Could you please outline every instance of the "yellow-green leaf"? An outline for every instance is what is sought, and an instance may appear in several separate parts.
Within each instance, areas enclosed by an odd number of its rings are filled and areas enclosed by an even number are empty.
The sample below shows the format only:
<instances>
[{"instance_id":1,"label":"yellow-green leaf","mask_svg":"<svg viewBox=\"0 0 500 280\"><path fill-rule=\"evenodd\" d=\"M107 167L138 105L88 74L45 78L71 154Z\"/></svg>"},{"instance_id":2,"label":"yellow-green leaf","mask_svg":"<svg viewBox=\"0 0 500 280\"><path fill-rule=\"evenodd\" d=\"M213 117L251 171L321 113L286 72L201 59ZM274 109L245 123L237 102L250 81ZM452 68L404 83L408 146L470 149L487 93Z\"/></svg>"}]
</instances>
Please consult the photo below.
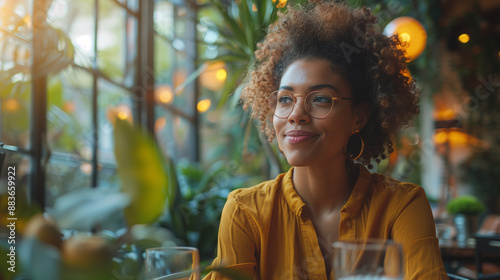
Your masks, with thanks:
<instances>
[{"instance_id":1,"label":"yellow-green leaf","mask_svg":"<svg viewBox=\"0 0 500 280\"><path fill-rule=\"evenodd\" d=\"M124 211L127 222L129 226L137 224L149 224L154 222L162 213L165 208L167 201L170 201L171 191L169 191L169 181L165 171L163 159L161 155L161 151L156 150L153 140L141 130L133 128L131 124L125 120L121 120L117 118L115 124L115 129L114 133L115 139L115 154L117 163L118 173L121 183L121 190L131 196L132 202Z\"/></svg>"}]
</instances>

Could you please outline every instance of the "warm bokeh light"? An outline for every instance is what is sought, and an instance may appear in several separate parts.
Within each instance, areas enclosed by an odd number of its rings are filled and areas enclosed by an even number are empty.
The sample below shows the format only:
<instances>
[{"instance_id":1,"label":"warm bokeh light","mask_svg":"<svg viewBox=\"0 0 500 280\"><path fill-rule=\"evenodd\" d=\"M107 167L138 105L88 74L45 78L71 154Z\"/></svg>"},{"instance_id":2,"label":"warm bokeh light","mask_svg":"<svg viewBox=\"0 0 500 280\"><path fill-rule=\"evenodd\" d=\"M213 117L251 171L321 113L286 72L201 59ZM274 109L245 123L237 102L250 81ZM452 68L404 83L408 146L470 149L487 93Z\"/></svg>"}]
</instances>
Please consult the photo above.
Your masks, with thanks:
<instances>
[{"instance_id":1,"label":"warm bokeh light","mask_svg":"<svg viewBox=\"0 0 500 280\"><path fill-rule=\"evenodd\" d=\"M162 85L155 88L155 98L156 102L165 103L165 104L170 103L173 101L174 97L172 90L169 85Z\"/></svg>"},{"instance_id":2,"label":"warm bokeh light","mask_svg":"<svg viewBox=\"0 0 500 280\"><path fill-rule=\"evenodd\" d=\"M416 59L424 50L426 46L427 40L427 35L425 30L421 23L415 19L410 17L398 17L390 22L384 29L384 33L386 36L390 36L394 34L398 34L398 36L402 42L406 43L403 48L406 52L406 57L408 61Z\"/></svg>"},{"instance_id":3,"label":"warm bokeh light","mask_svg":"<svg viewBox=\"0 0 500 280\"><path fill-rule=\"evenodd\" d=\"M463 146L478 145L480 142L480 140L468 134L461 131L455 130L449 131L443 130L445 131L439 131L435 134L433 139L436 144L443 144L448 143L453 146Z\"/></svg>"},{"instance_id":4,"label":"warm bokeh light","mask_svg":"<svg viewBox=\"0 0 500 280\"><path fill-rule=\"evenodd\" d=\"M205 112L210 108L211 102L209 99L206 99L199 101L197 105L197 109L200 113L204 113Z\"/></svg>"},{"instance_id":5,"label":"warm bokeh light","mask_svg":"<svg viewBox=\"0 0 500 280\"><path fill-rule=\"evenodd\" d=\"M458 38L458 39L460 42L465 44L465 43L469 42L470 38L468 34L461 34Z\"/></svg>"},{"instance_id":6,"label":"warm bokeh light","mask_svg":"<svg viewBox=\"0 0 500 280\"><path fill-rule=\"evenodd\" d=\"M278 3L276 5L277 8L284 8L286 6L287 0L278 0ZM275 2L276 4L277 0L272 0L274 4Z\"/></svg>"},{"instance_id":7,"label":"warm bokeh light","mask_svg":"<svg viewBox=\"0 0 500 280\"><path fill-rule=\"evenodd\" d=\"M227 73L225 69L219 69L216 74L216 78L221 81L224 81L226 78L227 77Z\"/></svg>"},{"instance_id":8,"label":"warm bokeh light","mask_svg":"<svg viewBox=\"0 0 500 280\"><path fill-rule=\"evenodd\" d=\"M16 99L10 98L4 102L3 107L4 110L10 112L14 112L18 110L20 106L18 101Z\"/></svg>"},{"instance_id":9,"label":"warm bokeh light","mask_svg":"<svg viewBox=\"0 0 500 280\"><path fill-rule=\"evenodd\" d=\"M451 120L455 119L457 114L453 109L449 108L445 108L434 112L434 120L439 121Z\"/></svg>"},{"instance_id":10,"label":"warm bokeh light","mask_svg":"<svg viewBox=\"0 0 500 280\"><path fill-rule=\"evenodd\" d=\"M166 119L163 117L161 117L157 119L155 123L155 132L161 131L164 128L166 124Z\"/></svg>"},{"instance_id":11,"label":"warm bokeh light","mask_svg":"<svg viewBox=\"0 0 500 280\"><path fill-rule=\"evenodd\" d=\"M118 118L122 120L126 120L132 123L133 119L131 108L127 105L126 104L122 104L115 107L108 108L107 113L108 120L113 124L114 124L115 118Z\"/></svg>"},{"instance_id":12,"label":"warm bokeh light","mask_svg":"<svg viewBox=\"0 0 500 280\"><path fill-rule=\"evenodd\" d=\"M127 114L124 112L118 112L117 114L118 118L122 120L126 120L127 118Z\"/></svg>"},{"instance_id":13,"label":"warm bokeh light","mask_svg":"<svg viewBox=\"0 0 500 280\"><path fill-rule=\"evenodd\" d=\"M81 172L88 175L92 173L92 170L93 168L91 163L83 163L80 167Z\"/></svg>"},{"instance_id":14,"label":"warm bokeh light","mask_svg":"<svg viewBox=\"0 0 500 280\"><path fill-rule=\"evenodd\" d=\"M216 62L214 63L207 64L205 69L200 76L200 82L202 86L213 91L217 91L221 90L227 77L227 73L225 69L225 62Z\"/></svg>"},{"instance_id":15,"label":"warm bokeh light","mask_svg":"<svg viewBox=\"0 0 500 280\"><path fill-rule=\"evenodd\" d=\"M411 37L409 33L405 32L403 32L399 34L399 37L402 42L409 43L411 41Z\"/></svg>"},{"instance_id":16,"label":"warm bokeh light","mask_svg":"<svg viewBox=\"0 0 500 280\"><path fill-rule=\"evenodd\" d=\"M75 107L75 102L73 101L66 101L63 106L63 111L69 114L73 113L75 111L76 105Z\"/></svg>"}]
</instances>

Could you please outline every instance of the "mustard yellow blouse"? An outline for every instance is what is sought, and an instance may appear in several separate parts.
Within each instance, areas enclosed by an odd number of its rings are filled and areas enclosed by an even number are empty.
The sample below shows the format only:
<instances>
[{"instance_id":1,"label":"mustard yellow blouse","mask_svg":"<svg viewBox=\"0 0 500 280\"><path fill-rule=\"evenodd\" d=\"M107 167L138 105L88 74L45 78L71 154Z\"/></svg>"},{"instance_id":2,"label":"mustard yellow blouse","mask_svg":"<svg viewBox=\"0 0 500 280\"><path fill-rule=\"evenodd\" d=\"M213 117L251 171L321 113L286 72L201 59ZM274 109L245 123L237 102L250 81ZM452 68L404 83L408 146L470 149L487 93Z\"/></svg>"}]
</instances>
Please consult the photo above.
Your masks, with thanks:
<instances>
[{"instance_id":1,"label":"mustard yellow blouse","mask_svg":"<svg viewBox=\"0 0 500 280\"><path fill-rule=\"evenodd\" d=\"M223 211L219 230L218 251L212 266L224 266L241 271L257 279L327 279L324 262L313 223L304 210L306 206L295 190L292 182L293 166L287 173L281 174L274 180L267 181L253 187L236 190L230 193ZM359 177L348 200L341 210L341 217L339 233L339 240L362 238L372 238L391 239L403 245L405 261L405 279L448 279L441 257L435 232L435 226L430 206L422 188L414 184L400 182L380 174L371 173L364 167L360 165ZM217 273L212 272L203 279L226 279Z\"/></svg>"}]
</instances>

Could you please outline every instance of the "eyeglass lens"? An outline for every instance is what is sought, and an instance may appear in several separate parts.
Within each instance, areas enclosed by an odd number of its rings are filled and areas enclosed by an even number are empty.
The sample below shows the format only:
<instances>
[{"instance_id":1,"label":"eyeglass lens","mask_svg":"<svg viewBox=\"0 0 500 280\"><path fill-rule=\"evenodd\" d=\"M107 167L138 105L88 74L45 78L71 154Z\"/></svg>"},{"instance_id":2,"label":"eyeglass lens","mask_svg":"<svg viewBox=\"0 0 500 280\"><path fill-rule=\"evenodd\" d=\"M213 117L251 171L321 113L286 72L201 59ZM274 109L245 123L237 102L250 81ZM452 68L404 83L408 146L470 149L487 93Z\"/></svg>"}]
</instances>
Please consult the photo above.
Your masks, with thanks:
<instances>
[{"instance_id":1,"label":"eyeglass lens","mask_svg":"<svg viewBox=\"0 0 500 280\"><path fill-rule=\"evenodd\" d=\"M305 97L304 104L306 112L314 118L321 118L325 117L330 113L332 109L334 104L334 100L332 99L332 95L326 92L320 92L316 91L310 93ZM293 110L294 106L297 101L295 96L291 92L282 90L273 92L269 97L269 104L270 108L273 112L273 114L280 118L285 118L289 116Z\"/></svg>"}]
</instances>

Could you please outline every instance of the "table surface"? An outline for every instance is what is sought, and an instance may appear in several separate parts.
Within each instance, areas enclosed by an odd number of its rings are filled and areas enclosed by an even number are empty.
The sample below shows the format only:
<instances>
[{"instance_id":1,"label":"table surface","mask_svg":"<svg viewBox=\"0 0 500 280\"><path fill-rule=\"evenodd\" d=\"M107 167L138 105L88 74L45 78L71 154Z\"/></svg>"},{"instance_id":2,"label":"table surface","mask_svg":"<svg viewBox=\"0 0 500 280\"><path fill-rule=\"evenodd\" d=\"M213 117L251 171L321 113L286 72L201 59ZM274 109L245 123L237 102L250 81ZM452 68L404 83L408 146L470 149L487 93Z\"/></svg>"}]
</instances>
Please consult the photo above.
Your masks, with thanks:
<instances>
[{"instance_id":1,"label":"table surface","mask_svg":"<svg viewBox=\"0 0 500 280\"><path fill-rule=\"evenodd\" d=\"M474 261L475 253L475 243L473 241L464 243L462 242L458 242L455 240L439 240L439 245L442 257L444 261L462 260L463 261Z\"/></svg>"}]
</instances>

